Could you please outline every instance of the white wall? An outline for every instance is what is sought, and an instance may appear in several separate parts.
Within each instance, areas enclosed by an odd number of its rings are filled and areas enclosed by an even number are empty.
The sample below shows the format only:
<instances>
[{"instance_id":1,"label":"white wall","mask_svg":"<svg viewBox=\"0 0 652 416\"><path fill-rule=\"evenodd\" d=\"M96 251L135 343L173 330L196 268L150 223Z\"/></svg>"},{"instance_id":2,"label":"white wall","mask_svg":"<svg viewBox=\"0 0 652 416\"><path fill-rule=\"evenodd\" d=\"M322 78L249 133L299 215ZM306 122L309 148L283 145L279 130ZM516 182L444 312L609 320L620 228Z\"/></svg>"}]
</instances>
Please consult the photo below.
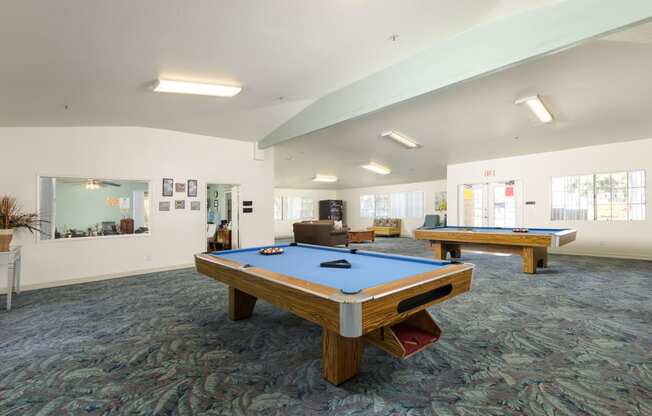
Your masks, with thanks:
<instances>
[{"instance_id":1,"label":"white wall","mask_svg":"<svg viewBox=\"0 0 652 416\"><path fill-rule=\"evenodd\" d=\"M23 284L29 287L50 286L73 280L130 273L145 270L168 268L193 264L193 254L206 250L206 183L241 184L241 199L254 201L254 214L240 214L240 238L243 246L267 245L273 242L273 154L268 150L264 161L253 161L253 144L249 143L157 129L122 127L63 127L59 128L0 128L0 194L14 195L27 211L37 211L37 176L65 176L113 179L146 179L152 182L151 235L147 236L37 242L29 233L22 232L15 237L15 243L24 245ZM170 177L176 180L199 179L197 200L202 201L201 211L189 211L191 198L186 198L186 210L174 211L174 202L170 212L158 212L158 201L180 199L177 193L174 198L161 198L162 177Z\"/></svg>"},{"instance_id":2,"label":"white wall","mask_svg":"<svg viewBox=\"0 0 652 416\"><path fill-rule=\"evenodd\" d=\"M458 206L457 189L460 184L508 180L522 180L524 201L536 201L536 206L525 206L525 226L534 227L575 228L578 232L576 241L565 246L556 251L571 254L579 254L633 258L652 259L652 216L650 206L652 194L650 187L652 168L652 139L648 139L523 156L452 165L448 166L447 178L448 186L448 224L458 224ZM551 177L571 175L630 170L643 169L647 171L647 220L627 222L569 221L550 221L551 199ZM495 177L483 178L483 171L495 169Z\"/></svg>"},{"instance_id":3,"label":"white wall","mask_svg":"<svg viewBox=\"0 0 652 416\"><path fill-rule=\"evenodd\" d=\"M400 192L423 191L425 200L425 207L424 214L435 214L434 200L436 192L446 191L446 180L439 180L395 185L346 189L337 191L337 199L341 199L345 201L345 224L354 230L361 230L373 224L373 219L363 218L360 217L360 195L381 194ZM413 233L415 229L423 225L424 217L419 218L414 218L402 219L402 236L413 237Z\"/></svg>"},{"instance_id":4,"label":"white wall","mask_svg":"<svg viewBox=\"0 0 652 416\"><path fill-rule=\"evenodd\" d=\"M302 197L309 197L313 198L314 204L314 219L317 219L319 215L319 200L337 199L335 190L311 189L298 189L276 188L274 190L274 196L280 196L287 197L291 196ZM287 238L293 236L293 223L301 220L281 220L279 221L274 221L274 234L276 238Z\"/></svg>"}]
</instances>

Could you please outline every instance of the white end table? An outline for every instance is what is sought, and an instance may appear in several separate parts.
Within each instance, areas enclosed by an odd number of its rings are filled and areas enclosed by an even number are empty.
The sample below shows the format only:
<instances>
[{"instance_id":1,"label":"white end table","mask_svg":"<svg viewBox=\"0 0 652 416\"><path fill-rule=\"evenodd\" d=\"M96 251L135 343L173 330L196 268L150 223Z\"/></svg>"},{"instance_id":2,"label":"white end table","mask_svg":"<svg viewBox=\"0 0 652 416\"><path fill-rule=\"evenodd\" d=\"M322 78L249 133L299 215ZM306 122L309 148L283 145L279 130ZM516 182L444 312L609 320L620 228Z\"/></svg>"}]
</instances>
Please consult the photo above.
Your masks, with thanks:
<instances>
[{"instance_id":1,"label":"white end table","mask_svg":"<svg viewBox=\"0 0 652 416\"><path fill-rule=\"evenodd\" d=\"M0 278L6 274L7 288L7 300L6 309L11 310L11 303L13 292L20 293L21 256L21 246L12 246L8 252L0 252Z\"/></svg>"}]
</instances>

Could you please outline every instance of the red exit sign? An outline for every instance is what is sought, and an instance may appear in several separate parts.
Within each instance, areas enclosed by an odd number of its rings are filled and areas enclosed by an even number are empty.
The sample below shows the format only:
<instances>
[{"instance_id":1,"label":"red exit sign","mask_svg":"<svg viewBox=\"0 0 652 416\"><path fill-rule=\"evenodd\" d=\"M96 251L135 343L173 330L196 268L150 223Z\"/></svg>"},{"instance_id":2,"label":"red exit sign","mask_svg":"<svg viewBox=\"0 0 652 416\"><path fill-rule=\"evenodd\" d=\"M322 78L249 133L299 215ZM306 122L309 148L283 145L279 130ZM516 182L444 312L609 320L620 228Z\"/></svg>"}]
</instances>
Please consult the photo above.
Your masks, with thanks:
<instances>
[{"instance_id":1,"label":"red exit sign","mask_svg":"<svg viewBox=\"0 0 652 416\"><path fill-rule=\"evenodd\" d=\"M495 170L493 169L485 169L483 172L483 177L495 177Z\"/></svg>"}]
</instances>

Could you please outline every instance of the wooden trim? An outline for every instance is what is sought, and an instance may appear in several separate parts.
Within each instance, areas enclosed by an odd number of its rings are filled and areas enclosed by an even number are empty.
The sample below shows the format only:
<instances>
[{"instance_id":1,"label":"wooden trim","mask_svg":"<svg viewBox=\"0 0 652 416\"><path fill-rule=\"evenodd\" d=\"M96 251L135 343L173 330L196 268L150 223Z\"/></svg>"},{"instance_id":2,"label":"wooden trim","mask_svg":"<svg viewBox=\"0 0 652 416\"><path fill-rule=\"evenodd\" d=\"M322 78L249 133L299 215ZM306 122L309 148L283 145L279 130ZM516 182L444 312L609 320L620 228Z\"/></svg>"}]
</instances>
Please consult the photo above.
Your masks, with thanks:
<instances>
[{"instance_id":1,"label":"wooden trim","mask_svg":"<svg viewBox=\"0 0 652 416\"><path fill-rule=\"evenodd\" d=\"M474 265L467 263L460 263L458 264L451 264L444 267L423 273L406 277L402 279L393 281L366 289L361 293L366 296L370 296L376 299L390 295L397 291L401 291L427 283L435 280L444 279L450 276L466 271L473 271Z\"/></svg>"},{"instance_id":2,"label":"wooden trim","mask_svg":"<svg viewBox=\"0 0 652 416\"><path fill-rule=\"evenodd\" d=\"M338 289L311 282L271 271L255 267L251 267L243 268L244 264L239 263L235 261L225 259L208 254L195 254L196 262L201 259L201 261L213 264L230 269L239 271L243 273L263 279L273 283L297 289L303 290L314 295L322 297L327 299L331 299L333 295L339 292Z\"/></svg>"},{"instance_id":3,"label":"wooden trim","mask_svg":"<svg viewBox=\"0 0 652 416\"><path fill-rule=\"evenodd\" d=\"M339 303L324 296L317 295L307 290L285 284L281 276L281 281L275 281L261 273L250 273L251 268L241 269L234 269L233 267L211 259L207 259L205 255L196 255L195 258L197 270L201 273L257 298L263 299L272 304L289 311L300 317L339 333Z\"/></svg>"},{"instance_id":4,"label":"wooden trim","mask_svg":"<svg viewBox=\"0 0 652 416\"><path fill-rule=\"evenodd\" d=\"M570 229L557 234L559 237L559 246L561 246L569 243L576 240L576 230L572 229Z\"/></svg>"},{"instance_id":5,"label":"wooden trim","mask_svg":"<svg viewBox=\"0 0 652 416\"><path fill-rule=\"evenodd\" d=\"M437 241L455 243L471 243L500 245L533 246L547 247L551 246L552 236L550 235L519 233L500 233L480 232L458 231L415 230L415 239Z\"/></svg>"},{"instance_id":6,"label":"wooden trim","mask_svg":"<svg viewBox=\"0 0 652 416\"><path fill-rule=\"evenodd\" d=\"M472 281L473 271L472 267L458 269L452 274L414 286L404 290L397 291L387 295L369 300L362 304L362 324L363 334L371 331L379 327L389 325L403 320L410 316L435 304L443 302L470 290ZM451 293L444 297L428 302L408 311L402 313L398 313L397 306L402 300L408 299L420 294L446 286L449 284L453 285ZM461 264L456 266L469 266Z\"/></svg>"}]
</instances>

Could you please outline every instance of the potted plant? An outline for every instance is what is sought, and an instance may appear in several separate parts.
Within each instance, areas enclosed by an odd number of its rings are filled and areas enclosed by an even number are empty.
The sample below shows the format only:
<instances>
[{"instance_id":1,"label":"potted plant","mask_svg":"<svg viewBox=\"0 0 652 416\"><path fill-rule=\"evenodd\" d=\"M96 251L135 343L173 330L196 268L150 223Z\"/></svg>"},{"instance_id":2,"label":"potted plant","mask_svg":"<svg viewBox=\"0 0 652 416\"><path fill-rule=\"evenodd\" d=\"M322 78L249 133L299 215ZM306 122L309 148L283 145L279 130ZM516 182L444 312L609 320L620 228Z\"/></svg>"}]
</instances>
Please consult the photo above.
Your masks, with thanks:
<instances>
[{"instance_id":1,"label":"potted plant","mask_svg":"<svg viewBox=\"0 0 652 416\"><path fill-rule=\"evenodd\" d=\"M13 229L26 228L31 232L40 231L39 227L43 221L39 219L38 213L25 213L18 205L15 198L8 196L3 196L0 200L0 252L5 251L9 251L9 246L13 236Z\"/></svg>"}]
</instances>

